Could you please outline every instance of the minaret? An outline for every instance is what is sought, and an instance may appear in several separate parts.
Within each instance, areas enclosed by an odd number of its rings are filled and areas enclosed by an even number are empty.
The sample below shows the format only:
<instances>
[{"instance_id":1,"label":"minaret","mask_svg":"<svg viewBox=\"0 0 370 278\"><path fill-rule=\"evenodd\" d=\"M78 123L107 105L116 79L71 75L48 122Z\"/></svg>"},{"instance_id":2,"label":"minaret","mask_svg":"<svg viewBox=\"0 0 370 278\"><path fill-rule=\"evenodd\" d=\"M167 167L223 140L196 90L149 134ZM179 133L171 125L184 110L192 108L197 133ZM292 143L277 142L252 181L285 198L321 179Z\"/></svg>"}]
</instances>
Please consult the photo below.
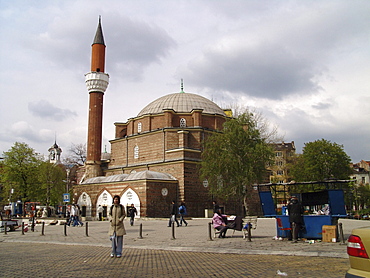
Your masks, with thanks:
<instances>
[{"instance_id":1,"label":"minaret","mask_svg":"<svg viewBox=\"0 0 370 278\"><path fill-rule=\"evenodd\" d=\"M85 74L85 81L89 94L89 108L88 131L87 150L86 169L85 178L90 178L102 175L100 164L101 164L102 140L102 130L103 108L103 97L109 83L109 74L104 73L105 67L105 46L101 23L101 19L99 16L99 22L92 46L91 67L91 72Z\"/></svg>"}]
</instances>

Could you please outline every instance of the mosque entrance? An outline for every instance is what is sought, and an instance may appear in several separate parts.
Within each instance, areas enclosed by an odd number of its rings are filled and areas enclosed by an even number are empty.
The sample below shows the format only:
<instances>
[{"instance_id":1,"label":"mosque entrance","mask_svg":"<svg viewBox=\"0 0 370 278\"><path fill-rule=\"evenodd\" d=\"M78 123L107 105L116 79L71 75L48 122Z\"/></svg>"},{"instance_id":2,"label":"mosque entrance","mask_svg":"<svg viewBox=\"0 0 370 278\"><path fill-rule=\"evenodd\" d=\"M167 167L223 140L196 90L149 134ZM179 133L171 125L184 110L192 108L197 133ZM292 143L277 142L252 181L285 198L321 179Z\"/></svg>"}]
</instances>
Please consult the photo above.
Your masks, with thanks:
<instances>
[{"instance_id":1,"label":"mosque entrance","mask_svg":"<svg viewBox=\"0 0 370 278\"><path fill-rule=\"evenodd\" d=\"M139 197L136 193L136 192L129 188L123 195L121 199L121 204L123 204L126 208L126 209L132 205L133 203L137 210L137 214L135 217L135 218L139 218L140 216L140 201Z\"/></svg>"},{"instance_id":2,"label":"mosque entrance","mask_svg":"<svg viewBox=\"0 0 370 278\"><path fill-rule=\"evenodd\" d=\"M80 213L81 215L79 216L89 218L92 216L91 213L91 205L92 207L90 195L85 192L83 192L79 198L77 202L81 210Z\"/></svg>"},{"instance_id":3,"label":"mosque entrance","mask_svg":"<svg viewBox=\"0 0 370 278\"><path fill-rule=\"evenodd\" d=\"M113 198L110 193L106 190L105 190L98 196L96 206L97 209L98 208L100 204L103 208L103 218L107 218L108 214L108 209L112 204ZM99 216L96 208L96 215L95 214L96 219L99 219Z\"/></svg>"}]
</instances>

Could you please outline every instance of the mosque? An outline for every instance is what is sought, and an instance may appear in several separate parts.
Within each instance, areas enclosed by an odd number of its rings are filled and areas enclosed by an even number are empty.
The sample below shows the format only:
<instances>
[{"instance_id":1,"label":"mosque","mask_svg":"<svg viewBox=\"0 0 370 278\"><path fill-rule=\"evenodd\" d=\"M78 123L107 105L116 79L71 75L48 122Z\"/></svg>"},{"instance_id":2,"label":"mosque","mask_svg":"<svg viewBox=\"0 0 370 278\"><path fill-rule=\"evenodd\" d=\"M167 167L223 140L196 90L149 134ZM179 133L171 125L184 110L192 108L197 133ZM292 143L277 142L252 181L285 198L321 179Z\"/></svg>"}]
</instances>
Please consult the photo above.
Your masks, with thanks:
<instances>
[{"instance_id":1,"label":"mosque","mask_svg":"<svg viewBox=\"0 0 370 278\"><path fill-rule=\"evenodd\" d=\"M173 199L178 203L185 202L190 216L195 217L204 217L205 209L212 207L212 199L208 192L208 181L200 181L199 172L202 150L202 142L211 134L220 131L227 118L231 116L231 111L222 109L213 102L199 95L184 92L182 84L179 92L166 95L154 100L142 109L136 116L131 118L126 122L115 122L115 138L110 140L111 148L111 153L102 153L102 139L103 97L109 82L109 76L105 71L105 45L100 19L92 47L91 71L85 75L85 80L89 94L89 113L87 151L87 157L85 165L80 169L78 185L74 186L73 201L79 204L82 209L82 215L93 219L97 217L96 209L100 204L104 209L105 216L115 194L121 196L121 203L125 206L134 204L138 211L138 215L142 217L168 217L170 204Z\"/></svg>"}]
</instances>

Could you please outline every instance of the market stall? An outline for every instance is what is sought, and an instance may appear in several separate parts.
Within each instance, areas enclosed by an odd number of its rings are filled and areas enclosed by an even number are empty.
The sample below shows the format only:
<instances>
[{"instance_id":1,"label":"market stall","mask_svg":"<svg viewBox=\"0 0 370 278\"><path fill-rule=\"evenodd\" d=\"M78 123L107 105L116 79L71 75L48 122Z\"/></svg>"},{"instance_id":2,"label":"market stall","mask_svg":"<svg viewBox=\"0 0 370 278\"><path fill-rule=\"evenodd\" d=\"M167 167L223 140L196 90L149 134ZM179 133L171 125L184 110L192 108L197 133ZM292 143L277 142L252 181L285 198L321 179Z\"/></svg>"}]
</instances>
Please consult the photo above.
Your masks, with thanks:
<instances>
[{"instance_id":1,"label":"market stall","mask_svg":"<svg viewBox=\"0 0 370 278\"><path fill-rule=\"evenodd\" d=\"M299 238L318 239L322 239L322 228L326 225L337 225L339 217L347 217L344 202L344 193L342 189L327 189L315 192L299 193L295 194L291 193L292 196L296 196L304 208L305 212L303 216L304 224L303 228L299 232ZM287 211L283 209L283 214L277 214L275 205L272 197L271 190L259 191L263 214L264 212L264 216L275 217L280 220L276 223L277 236L282 238L290 236L290 230L289 215L287 215Z\"/></svg>"}]
</instances>

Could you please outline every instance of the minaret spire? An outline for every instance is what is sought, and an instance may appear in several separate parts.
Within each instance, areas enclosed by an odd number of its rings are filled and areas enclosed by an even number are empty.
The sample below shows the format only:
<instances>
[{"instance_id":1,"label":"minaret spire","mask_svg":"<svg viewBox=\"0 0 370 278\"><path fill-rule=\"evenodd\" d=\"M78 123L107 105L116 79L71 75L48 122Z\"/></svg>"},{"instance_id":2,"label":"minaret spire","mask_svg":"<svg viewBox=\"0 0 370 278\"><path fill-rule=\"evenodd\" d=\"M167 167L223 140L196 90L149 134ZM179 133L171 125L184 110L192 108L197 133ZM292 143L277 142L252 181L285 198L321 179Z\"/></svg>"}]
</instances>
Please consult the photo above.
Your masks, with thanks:
<instances>
[{"instance_id":1,"label":"minaret spire","mask_svg":"<svg viewBox=\"0 0 370 278\"><path fill-rule=\"evenodd\" d=\"M101 16L99 16L99 21L97 29L93 43L94 44L101 44L105 46L105 44L102 30L101 23Z\"/></svg>"},{"instance_id":2,"label":"minaret spire","mask_svg":"<svg viewBox=\"0 0 370 278\"><path fill-rule=\"evenodd\" d=\"M99 15L99 21L98 25L92 46L91 59L91 72L85 74L85 82L90 96L89 105L88 135L87 146L86 172L85 177L88 178L99 176L102 174L100 166L101 161L102 143L102 131L103 109L103 97L109 83L109 75L105 73L105 46L101 23L101 18Z\"/></svg>"}]
</instances>

